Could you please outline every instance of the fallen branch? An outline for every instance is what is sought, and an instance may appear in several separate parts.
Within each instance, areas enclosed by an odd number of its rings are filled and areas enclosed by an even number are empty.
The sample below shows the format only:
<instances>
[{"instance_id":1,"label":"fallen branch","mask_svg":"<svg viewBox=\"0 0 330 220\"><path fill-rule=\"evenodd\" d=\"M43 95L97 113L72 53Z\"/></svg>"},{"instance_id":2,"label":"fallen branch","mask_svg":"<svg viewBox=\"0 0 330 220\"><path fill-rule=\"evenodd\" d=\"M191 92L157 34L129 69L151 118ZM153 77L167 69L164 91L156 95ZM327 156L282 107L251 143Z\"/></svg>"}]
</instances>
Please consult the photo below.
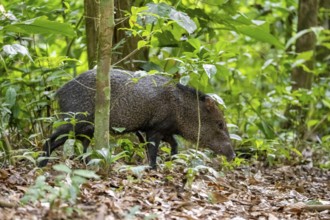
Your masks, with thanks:
<instances>
[{"instance_id":1,"label":"fallen branch","mask_svg":"<svg viewBox=\"0 0 330 220\"><path fill-rule=\"evenodd\" d=\"M312 211L316 211L321 212L321 211L330 210L330 205L306 205L302 208L304 209Z\"/></svg>"},{"instance_id":2,"label":"fallen branch","mask_svg":"<svg viewBox=\"0 0 330 220\"><path fill-rule=\"evenodd\" d=\"M2 200L0 200L0 207L12 208L16 207L16 205Z\"/></svg>"}]
</instances>

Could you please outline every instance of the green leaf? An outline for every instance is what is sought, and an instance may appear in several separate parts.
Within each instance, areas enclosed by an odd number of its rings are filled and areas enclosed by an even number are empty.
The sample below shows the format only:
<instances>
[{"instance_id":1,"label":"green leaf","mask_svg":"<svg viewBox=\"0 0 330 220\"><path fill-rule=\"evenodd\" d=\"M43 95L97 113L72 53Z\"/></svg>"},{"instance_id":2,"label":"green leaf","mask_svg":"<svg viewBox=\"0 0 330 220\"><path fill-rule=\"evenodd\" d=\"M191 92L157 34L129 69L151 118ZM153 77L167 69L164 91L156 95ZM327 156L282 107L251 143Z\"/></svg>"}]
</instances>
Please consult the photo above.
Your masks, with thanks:
<instances>
[{"instance_id":1,"label":"green leaf","mask_svg":"<svg viewBox=\"0 0 330 220\"><path fill-rule=\"evenodd\" d=\"M212 93L208 93L207 95L209 96L219 104L222 105L225 109L226 107L225 103L221 97L216 94Z\"/></svg>"},{"instance_id":2,"label":"green leaf","mask_svg":"<svg viewBox=\"0 0 330 220\"><path fill-rule=\"evenodd\" d=\"M121 133L125 131L127 129L123 127L112 127L113 130L119 133Z\"/></svg>"},{"instance_id":3,"label":"green leaf","mask_svg":"<svg viewBox=\"0 0 330 220\"><path fill-rule=\"evenodd\" d=\"M31 57L27 48L26 47L19 44L13 44L11 45L5 45L3 46L3 50L6 54L10 56L14 56L18 54L20 54L24 56L26 56L32 61L33 61Z\"/></svg>"},{"instance_id":4,"label":"green leaf","mask_svg":"<svg viewBox=\"0 0 330 220\"><path fill-rule=\"evenodd\" d=\"M123 151L115 155L112 155L110 163L111 162L112 163L122 158L126 157L126 155L127 151Z\"/></svg>"},{"instance_id":5,"label":"green leaf","mask_svg":"<svg viewBox=\"0 0 330 220\"><path fill-rule=\"evenodd\" d=\"M157 4L153 3L149 3L148 5L147 3L148 9L147 11L153 14L159 15L161 17L168 17L169 14L171 10L171 7L168 5L164 3Z\"/></svg>"},{"instance_id":6,"label":"green leaf","mask_svg":"<svg viewBox=\"0 0 330 220\"><path fill-rule=\"evenodd\" d=\"M297 60L305 60L303 61L311 60L313 58L314 52L313 50L309 50L311 51L306 51L299 53L296 59Z\"/></svg>"},{"instance_id":7,"label":"green leaf","mask_svg":"<svg viewBox=\"0 0 330 220\"><path fill-rule=\"evenodd\" d=\"M174 10L176 9L171 9L169 16L172 20L176 21L178 25L185 29L189 34L192 34L197 28L197 27L194 21L185 13L178 11Z\"/></svg>"},{"instance_id":8,"label":"green leaf","mask_svg":"<svg viewBox=\"0 0 330 220\"><path fill-rule=\"evenodd\" d=\"M184 86L188 85L188 84L190 80L190 77L191 76L187 75L180 78L180 84L184 85Z\"/></svg>"},{"instance_id":9,"label":"green leaf","mask_svg":"<svg viewBox=\"0 0 330 220\"><path fill-rule=\"evenodd\" d=\"M323 99L322 102L326 107L330 109L330 100L328 101L327 99Z\"/></svg>"},{"instance_id":10,"label":"green leaf","mask_svg":"<svg viewBox=\"0 0 330 220\"><path fill-rule=\"evenodd\" d=\"M197 51L199 51L201 47L201 41L199 39L191 38L193 39L189 39L188 42L188 43L194 47Z\"/></svg>"},{"instance_id":11,"label":"green leaf","mask_svg":"<svg viewBox=\"0 0 330 220\"><path fill-rule=\"evenodd\" d=\"M261 130L267 139L272 139L276 136L275 135L273 128L267 123L263 121L259 122L261 123L257 123L258 128Z\"/></svg>"},{"instance_id":12,"label":"green leaf","mask_svg":"<svg viewBox=\"0 0 330 220\"><path fill-rule=\"evenodd\" d=\"M203 68L205 71L209 79L210 79L217 73L217 69L215 65L209 64L203 64Z\"/></svg>"},{"instance_id":13,"label":"green leaf","mask_svg":"<svg viewBox=\"0 0 330 220\"><path fill-rule=\"evenodd\" d=\"M5 101L9 106L7 107L11 108L16 102L16 99L17 95L16 91L13 87L9 87L6 92Z\"/></svg>"},{"instance_id":14,"label":"green leaf","mask_svg":"<svg viewBox=\"0 0 330 220\"><path fill-rule=\"evenodd\" d=\"M64 144L63 146L64 156L65 154L68 158L69 157L74 155L74 151L75 141L77 140L73 139L67 139Z\"/></svg>"},{"instance_id":15,"label":"green leaf","mask_svg":"<svg viewBox=\"0 0 330 220\"><path fill-rule=\"evenodd\" d=\"M61 23L54 21L50 21L48 20L44 17L38 17L33 19L21 22L16 23L11 25L4 26L4 30L13 32L29 34L58 34L70 37L75 37L76 35L73 28L69 24L65 23Z\"/></svg>"},{"instance_id":16,"label":"green leaf","mask_svg":"<svg viewBox=\"0 0 330 220\"><path fill-rule=\"evenodd\" d=\"M230 138L238 141L242 141L242 138L238 135L234 134L230 134Z\"/></svg>"},{"instance_id":17,"label":"green leaf","mask_svg":"<svg viewBox=\"0 0 330 220\"><path fill-rule=\"evenodd\" d=\"M299 32L294 36L289 39L285 46L286 49L296 42L297 39L306 34L313 31L311 30L313 29L305 29Z\"/></svg>"},{"instance_id":18,"label":"green leaf","mask_svg":"<svg viewBox=\"0 0 330 220\"><path fill-rule=\"evenodd\" d=\"M99 179L100 178L97 174L96 175L94 171L85 170L77 169L79 170L74 170L73 172L74 174L82 177L89 178Z\"/></svg>"},{"instance_id":19,"label":"green leaf","mask_svg":"<svg viewBox=\"0 0 330 220\"><path fill-rule=\"evenodd\" d=\"M68 174L72 172L72 170L67 166L63 164L56 164L58 165L54 165L53 168L53 169L57 171L62 172L68 173Z\"/></svg>"},{"instance_id":20,"label":"green leaf","mask_svg":"<svg viewBox=\"0 0 330 220\"><path fill-rule=\"evenodd\" d=\"M273 45L281 49L284 49L284 47L282 43L276 38L271 34L267 32L260 27L251 25L239 25L241 26L236 26L236 31L243 34L260 41L268 43Z\"/></svg>"},{"instance_id":21,"label":"green leaf","mask_svg":"<svg viewBox=\"0 0 330 220\"><path fill-rule=\"evenodd\" d=\"M154 4L156 3L151 3L147 4L148 8L147 12L151 13L152 14L157 15L162 18L169 18L174 21L181 27L185 29L189 34L193 33L197 28L196 24L195 23L186 13L179 11L176 10L170 6L164 3ZM146 16L146 23L153 23L158 19L155 16Z\"/></svg>"},{"instance_id":22,"label":"green leaf","mask_svg":"<svg viewBox=\"0 0 330 220\"><path fill-rule=\"evenodd\" d=\"M138 41L138 49L141 49L142 48L148 44L148 42L143 40L139 40L141 41Z\"/></svg>"}]
</instances>

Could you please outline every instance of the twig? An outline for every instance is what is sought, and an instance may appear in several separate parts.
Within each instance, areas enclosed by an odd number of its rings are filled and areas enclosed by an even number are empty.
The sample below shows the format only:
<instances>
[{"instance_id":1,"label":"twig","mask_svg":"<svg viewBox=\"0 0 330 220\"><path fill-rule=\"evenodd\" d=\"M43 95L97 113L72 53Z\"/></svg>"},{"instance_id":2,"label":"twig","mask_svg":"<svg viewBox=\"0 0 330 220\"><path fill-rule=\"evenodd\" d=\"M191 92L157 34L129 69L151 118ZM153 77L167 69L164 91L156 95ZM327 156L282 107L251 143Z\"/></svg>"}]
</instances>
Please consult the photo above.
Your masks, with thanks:
<instances>
[{"instance_id":1,"label":"twig","mask_svg":"<svg viewBox=\"0 0 330 220\"><path fill-rule=\"evenodd\" d=\"M330 210L330 205L306 205L302 208L304 209L312 211L316 211L321 212L321 211Z\"/></svg>"},{"instance_id":2,"label":"twig","mask_svg":"<svg viewBox=\"0 0 330 220\"><path fill-rule=\"evenodd\" d=\"M140 50L137 48L134 50L126 56L117 62L112 65L113 66L115 66L128 58L133 55Z\"/></svg>"},{"instance_id":3,"label":"twig","mask_svg":"<svg viewBox=\"0 0 330 220\"><path fill-rule=\"evenodd\" d=\"M12 208L16 207L16 205L2 200L0 200L0 207Z\"/></svg>"}]
</instances>

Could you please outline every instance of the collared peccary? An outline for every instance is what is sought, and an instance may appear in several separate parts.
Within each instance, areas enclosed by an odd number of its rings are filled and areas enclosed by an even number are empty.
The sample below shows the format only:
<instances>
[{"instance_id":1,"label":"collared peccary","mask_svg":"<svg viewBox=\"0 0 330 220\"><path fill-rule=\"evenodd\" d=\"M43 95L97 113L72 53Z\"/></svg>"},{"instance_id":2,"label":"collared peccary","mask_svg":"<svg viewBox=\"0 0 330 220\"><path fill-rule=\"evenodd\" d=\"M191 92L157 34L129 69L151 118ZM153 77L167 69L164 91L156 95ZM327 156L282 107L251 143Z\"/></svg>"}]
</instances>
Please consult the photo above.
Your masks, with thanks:
<instances>
[{"instance_id":1,"label":"collared peccary","mask_svg":"<svg viewBox=\"0 0 330 220\"><path fill-rule=\"evenodd\" d=\"M177 154L177 142L172 135L180 135L186 139L195 142L197 141L199 124L198 109L198 105L200 110L200 138L199 142L201 146L208 147L218 154L223 154L229 159L233 159L235 155L231 144L229 135L223 114L218 108L215 102L212 98L193 89L174 82L172 79L161 75L150 75L139 77L134 72L119 70L111 70L111 86L110 129L117 127L124 127L126 132L144 132L146 136L148 157L151 168L156 168L156 160L158 148L160 141L168 142L171 146L171 151L172 155ZM56 95L60 108L61 112L89 112L87 116L78 115L82 122L78 123L74 128L77 138L80 139L86 151L94 132L94 128L92 124L85 121L94 122L96 70L90 70L80 75L67 83L57 91ZM49 157L52 151L64 143L67 138L66 134L73 129L72 125L67 124L61 126L49 137L44 146L45 156ZM39 166L45 166L49 160L45 159L40 162ZM140 135L139 139L143 139Z\"/></svg>"}]
</instances>

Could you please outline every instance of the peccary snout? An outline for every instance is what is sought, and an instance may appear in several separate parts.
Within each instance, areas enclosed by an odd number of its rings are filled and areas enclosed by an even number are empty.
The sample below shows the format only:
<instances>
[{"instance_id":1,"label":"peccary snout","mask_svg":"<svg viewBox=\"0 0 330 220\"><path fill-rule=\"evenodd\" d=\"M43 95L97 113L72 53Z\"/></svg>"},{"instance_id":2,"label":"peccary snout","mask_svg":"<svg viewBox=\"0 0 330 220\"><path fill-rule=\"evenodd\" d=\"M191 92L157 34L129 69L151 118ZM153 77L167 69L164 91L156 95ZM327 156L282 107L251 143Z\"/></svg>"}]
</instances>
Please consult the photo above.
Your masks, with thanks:
<instances>
[{"instance_id":1,"label":"peccary snout","mask_svg":"<svg viewBox=\"0 0 330 220\"><path fill-rule=\"evenodd\" d=\"M156 169L156 161L158 149L160 141L168 142L171 146L171 151L172 155L177 154L177 143L173 135L179 135L186 139L196 143L199 137L200 146L204 147L208 147L216 153L225 155L229 160L234 158L235 154L231 144L229 135L225 120L222 112L212 98L191 88L176 83L170 78L160 75L150 75L139 77L133 72L113 69L111 72L111 102L110 111L111 119L109 125L110 130L115 133L111 128L120 127L126 128L124 132L141 132L146 133L147 149L150 166ZM80 75L67 83L57 91L56 95L60 108L61 112L89 112L85 116L79 115L80 122L73 127L72 125L62 125L52 134L45 144L43 148L46 157L49 157L53 151L67 140L67 135L70 131L74 131L77 138L82 142L85 152L94 133L94 126L91 124L94 122L95 100L95 70L90 70ZM45 166L48 160L46 159L40 162L39 166ZM144 140L140 136L139 140Z\"/></svg>"},{"instance_id":2,"label":"peccary snout","mask_svg":"<svg viewBox=\"0 0 330 220\"><path fill-rule=\"evenodd\" d=\"M221 151L219 154L225 155L228 161L232 161L236 156L235 152L233 151L232 144L227 142L228 143L222 143L221 147L220 145Z\"/></svg>"}]
</instances>

